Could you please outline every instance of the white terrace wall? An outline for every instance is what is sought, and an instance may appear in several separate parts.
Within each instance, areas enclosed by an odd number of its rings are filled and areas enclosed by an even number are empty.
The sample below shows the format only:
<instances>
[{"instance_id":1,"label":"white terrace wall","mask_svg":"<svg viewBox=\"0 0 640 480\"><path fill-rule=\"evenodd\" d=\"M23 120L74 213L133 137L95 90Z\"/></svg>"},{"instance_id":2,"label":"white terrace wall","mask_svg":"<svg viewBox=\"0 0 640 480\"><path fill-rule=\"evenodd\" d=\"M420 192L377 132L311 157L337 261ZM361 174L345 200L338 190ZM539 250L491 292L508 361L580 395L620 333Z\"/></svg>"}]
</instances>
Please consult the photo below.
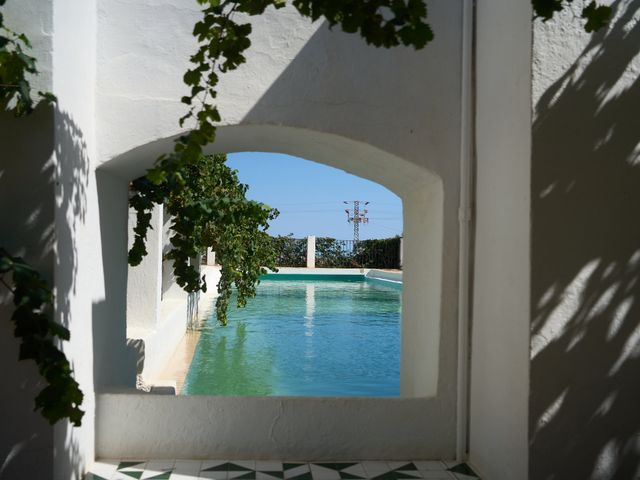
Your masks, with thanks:
<instances>
[{"instance_id":1,"label":"white terrace wall","mask_svg":"<svg viewBox=\"0 0 640 480\"><path fill-rule=\"evenodd\" d=\"M534 23L533 48L533 119L531 187L532 230L531 235L531 362L529 424L530 460L529 477L533 480L552 478L626 479L640 475L640 389L637 382L640 375L640 224L637 220L640 201L640 157L638 119L640 104L640 1L613 1L614 19L609 29L592 36L582 31L577 7L564 13L551 23Z\"/></svg>"},{"instance_id":2,"label":"white terrace wall","mask_svg":"<svg viewBox=\"0 0 640 480\"><path fill-rule=\"evenodd\" d=\"M54 174L56 169L54 151L54 113L52 108L42 108L32 116L17 121L5 112L0 113L0 140L2 147L0 154L0 245L34 265L49 283L53 283L56 265L54 250L55 195ZM13 310L12 300L4 288L0 286L0 363L2 367L0 422L0 478L21 478L22 473L31 472L31 478L50 478L53 470L53 430L39 414L33 412L33 399L44 385L33 362L17 362L19 345L13 335L14 326L9 320ZM49 53L39 56L39 67L42 73L37 79L37 89L52 90L52 63L51 53L53 21L53 4L41 5L40 0L24 0L19 7L12 1L3 10L6 25L24 25L26 33L39 51Z\"/></svg>"},{"instance_id":3,"label":"white terrace wall","mask_svg":"<svg viewBox=\"0 0 640 480\"><path fill-rule=\"evenodd\" d=\"M640 337L638 323L639 225L633 208L638 204L638 88L639 0L614 0L615 21L610 29L592 37L584 35L571 10L548 24L535 23L532 41L530 2L479 0L477 4L477 223L472 342L470 460L490 479L595 478L630 478L637 474ZM71 429L64 422L52 429L30 408L40 379L31 364L16 362L17 345L8 326L8 298L1 298L0 353L3 369L0 447L0 478L79 479L94 455L95 392L111 386L133 387L136 359L125 343L127 183L169 147L181 112L181 74L194 47L190 32L198 10L191 0L51 0L19 0L2 7L8 23L31 36L42 73L34 86L55 91L59 99L56 108L18 122L1 115L0 202L0 241L33 262L57 288L56 317L71 328L73 340L65 347L86 396L83 428ZM371 435L361 451L340 443L349 454L452 456L455 437L457 198L461 132L460 77L463 0L431 0L429 8L437 40L424 52L374 50L357 39L302 20L291 10L271 12L258 19L248 65L222 80L220 100L225 124L216 149L283 151L336 166L387 185L403 198L408 229L405 255L406 307L436 321L411 324L410 328L433 327L435 350L418 342L403 346L403 373L423 381L402 387L406 394L434 396L378 403L317 400L319 409L345 408L336 418L354 419L369 427L393 405L398 436L409 431L410 448L387 449ZM101 406L156 415L184 399L134 395L100 395ZM291 406L290 422L303 417L311 405L283 399L270 403L259 420L266 425ZM189 399L201 413L229 412L226 401ZM437 351L437 376L411 374L409 365L424 367ZM282 448L299 435L292 424L278 430ZM424 244L417 240L427 225L441 225ZM252 442L257 456L278 453ZM388 429L360 431L388 440ZM215 451L217 436L199 432ZM99 436L106 452L116 442ZM253 408L268 398L245 401ZM175 405L190 414L188 402ZM418 273L428 263L428 276Z\"/></svg>"},{"instance_id":4,"label":"white terrace wall","mask_svg":"<svg viewBox=\"0 0 640 480\"><path fill-rule=\"evenodd\" d=\"M164 214L163 205L155 205L151 213L151 228L147 234L146 248L147 254L138 266L129 266L127 270L126 289L126 331L127 345L136 352L137 361L136 372L144 384L152 385L161 380L165 382L173 379L162 378L167 364L180 341L184 337L187 326L197 320L200 293L187 294L176 282L173 273L172 262L163 259L164 254L170 248L169 237L170 218ZM136 211L132 208L128 209L127 248L132 247L136 222ZM202 295L202 301L215 295L218 276L214 268L207 276L207 282L211 287L208 293Z\"/></svg>"},{"instance_id":5,"label":"white terrace wall","mask_svg":"<svg viewBox=\"0 0 640 480\"><path fill-rule=\"evenodd\" d=\"M72 340L64 345L76 376L85 394L83 407L86 412L82 428L72 428L64 421L51 428L32 409L34 396L43 385L31 363L16 363L17 346L8 327L7 310L2 313L3 397L0 478L80 478L94 454L94 365L93 332L97 318L93 309L102 296L102 260L94 257L95 251L84 247L99 244L98 218L95 207L97 200L93 171L95 144L95 111L94 106L96 9L92 0L80 3L70 1L36 2L28 0L8 3L3 9L8 24L31 37L42 74L33 80L34 90L54 90L59 100L54 109L43 108L33 117L18 121L3 117L0 132L3 148L1 161L2 179L2 237L1 242L32 261L56 288L55 318L72 330ZM118 350L109 353L118 357Z\"/></svg>"},{"instance_id":6,"label":"white terrace wall","mask_svg":"<svg viewBox=\"0 0 640 480\"><path fill-rule=\"evenodd\" d=\"M248 64L223 78L219 99L225 127L220 128L218 139L210 151L281 151L324 163L381 183L403 198L405 215L405 287L403 311L403 396L422 397L423 418L429 418L428 427L420 428L422 441L413 446L422 457L454 456L455 427L458 173L460 158L460 116L462 1L433 1L430 6L430 18L439 40L422 52L401 48L390 51L372 49L356 36L329 31L321 22L309 23L292 10L269 11L254 21L253 47L248 53ZM180 132L175 121L184 111L179 99L184 92L181 77L194 46L190 33L198 12L192 2L101 1L98 10L97 84L99 175L113 183L114 190L99 200L109 203L109 195L126 196L126 183L144 172L157 156L171 148L171 138ZM128 436L121 430L117 434L104 419L117 413L116 402L103 401L99 416L105 429L98 432L98 447L119 448L112 435ZM121 237L127 217L120 211L120 220L110 217L101 230ZM171 403L144 397L159 419ZM261 456L277 455L266 431ZM119 281L110 281L115 298L122 298L122 272ZM140 430L145 422L128 422L128 428ZM378 454L361 447L361 457ZM398 427L391 439L399 441L402 429ZM397 456L400 450L395 447L387 455ZM295 417L282 419L284 424L295 421ZM178 435L174 444L185 443ZM355 432L351 442L359 441Z\"/></svg>"},{"instance_id":7,"label":"white terrace wall","mask_svg":"<svg viewBox=\"0 0 640 480\"><path fill-rule=\"evenodd\" d=\"M35 388L30 381L6 392L7 416L18 426L2 436L3 471L24 478L79 478L94 456L94 393L110 386L133 387L135 379L135 354L126 346L126 302L127 182L139 174L171 143L160 141L178 133L176 120L184 110L178 100L183 92L181 77L194 46L190 33L198 11L194 1L164 1L58 0L43 2L10 2L4 11L16 29L31 34L40 64L42 86L55 92L59 100L54 113L29 119L43 137L35 140L32 131L17 125L0 131L15 142L3 152L38 161L32 171L44 175L41 188L28 192L37 198L29 216L3 210L3 224L22 225L21 217L31 219L20 233L2 231L5 245L26 245L25 253L56 284L58 318L71 328L72 340L65 347L85 395L83 428L71 429L63 422L52 430L26 408ZM403 353L404 393L417 398L421 419L430 419L419 432L425 442L414 442L421 457L451 457L454 449L455 413L458 167L460 158L460 96L462 0L433 0L429 16L439 40L422 53L403 48L388 51L372 49L357 37L330 31L320 22L312 24L290 10L269 12L255 21L254 47L250 50L248 65L223 79L220 100L225 124L242 126L223 128L216 148L227 151L249 149L287 152L332 165L379 182L397 192L405 201L406 249L405 337ZM31 367L21 364L13 370L16 344L3 326L4 354L16 381L38 378ZM3 179L26 179L34 186L34 176L24 171L21 161L6 162L3 156ZM3 202L30 208L16 187L2 190ZM410 339L413 330L425 337L419 343ZM46 166L51 158L54 182Z\"/></svg>"},{"instance_id":8,"label":"white terrace wall","mask_svg":"<svg viewBox=\"0 0 640 480\"><path fill-rule=\"evenodd\" d=\"M478 1L477 18L477 58L476 62L477 94L476 132L477 152L475 260L474 265L472 347L470 398L470 461L483 477L494 480L527 479L527 415L529 378L528 347L529 312L530 154L531 109L530 94L531 9L529 2L508 0Z\"/></svg>"}]
</instances>

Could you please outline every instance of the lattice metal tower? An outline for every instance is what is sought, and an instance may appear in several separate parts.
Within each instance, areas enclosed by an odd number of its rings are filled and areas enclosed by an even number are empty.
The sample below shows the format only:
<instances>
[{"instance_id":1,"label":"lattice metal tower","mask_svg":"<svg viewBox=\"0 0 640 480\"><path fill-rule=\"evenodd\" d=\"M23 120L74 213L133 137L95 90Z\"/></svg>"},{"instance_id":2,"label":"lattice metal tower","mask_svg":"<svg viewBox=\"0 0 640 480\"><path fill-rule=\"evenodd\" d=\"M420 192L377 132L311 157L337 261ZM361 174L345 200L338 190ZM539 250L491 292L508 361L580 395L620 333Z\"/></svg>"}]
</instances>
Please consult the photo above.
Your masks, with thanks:
<instances>
[{"instance_id":1,"label":"lattice metal tower","mask_svg":"<svg viewBox=\"0 0 640 480\"><path fill-rule=\"evenodd\" d=\"M351 201L345 201L342 203L347 204L353 203L353 209L344 209L347 214L347 219L348 223L354 222L353 223L354 230L353 237L354 242L359 241L359 227L360 223L368 223L369 220L367 216L368 210L364 209L360 212L360 205L362 204L365 206L369 204L369 201L356 200Z\"/></svg>"}]
</instances>

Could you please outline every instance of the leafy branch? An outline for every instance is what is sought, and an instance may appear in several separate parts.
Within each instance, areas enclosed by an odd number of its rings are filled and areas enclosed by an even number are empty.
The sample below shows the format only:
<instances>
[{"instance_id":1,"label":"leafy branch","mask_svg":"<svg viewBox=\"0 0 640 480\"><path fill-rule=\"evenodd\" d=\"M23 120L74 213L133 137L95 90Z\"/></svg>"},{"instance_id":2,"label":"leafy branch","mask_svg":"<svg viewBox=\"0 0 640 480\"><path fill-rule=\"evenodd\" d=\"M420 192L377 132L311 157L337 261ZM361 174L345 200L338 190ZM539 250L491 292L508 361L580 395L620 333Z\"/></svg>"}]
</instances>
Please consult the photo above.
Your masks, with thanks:
<instances>
[{"instance_id":1,"label":"leafy branch","mask_svg":"<svg viewBox=\"0 0 640 480\"><path fill-rule=\"evenodd\" d=\"M610 20L612 12L612 7L605 5L600 5L593 0L582 9L582 18L586 19L585 27L585 31L591 33L599 30L606 26ZM556 13L562 11L568 4L573 3L573 0L532 0L532 4L535 16L546 21L551 20Z\"/></svg>"},{"instance_id":2,"label":"leafy branch","mask_svg":"<svg viewBox=\"0 0 640 480\"><path fill-rule=\"evenodd\" d=\"M219 322L225 324L232 285L236 286L238 293L238 306L244 306L246 299L255 295L255 285L260 275L266 273L265 267L276 269L275 253L266 230L269 223L279 212L260 203L246 199L247 186L239 183L236 172L225 164L226 155L219 154L200 157L198 161L188 165L180 172L184 184L177 188L175 183L163 182L157 185L142 177L133 182L131 188L134 193L129 202L136 208L164 202L165 211L170 215L172 235L170 240L172 247L165 258L172 261L178 284L189 292L207 289L206 278L200 276L193 260L209 246L216 251L216 257L222 266L216 308ZM129 254L129 263L140 261L142 257L134 257L145 244L137 225L135 232L134 245ZM144 215L143 221L149 222L151 213L138 211L138 220Z\"/></svg>"},{"instance_id":3,"label":"leafy branch","mask_svg":"<svg viewBox=\"0 0 640 480\"><path fill-rule=\"evenodd\" d=\"M189 109L179 121L181 128L188 122L195 124L191 131L177 139L171 153L160 156L145 176L132 182L130 204L136 211L135 238L128 257L130 265L137 265L147 253L145 243L154 204L164 204L172 218L171 257L177 283L188 292L207 289L206 283L191 260L208 247L212 247L222 268L216 307L219 321L226 323L226 313L233 285L238 289L238 305L244 305L247 299L255 295L255 286L264 267L275 267L276 250L265 231L277 212L262 204L245 200L246 186L239 184L237 177L224 163L224 156L203 156L203 146L215 142L216 124L222 119L215 103L220 74L236 69L246 61L245 52L250 46L251 24L235 22L234 17L238 12L249 16L261 15L268 7L283 8L285 0L197 0L203 6L202 19L195 24L193 33L200 46L190 59L192 66L182 78L191 92L180 99ZM368 0L293 0L293 5L300 14L313 20L324 17L331 27L339 24L345 32L359 32L366 42L381 47L393 47L401 44L420 49L433 39L433 32L426 22L427 8L423 0ZM194 172L210 178L195 181Z\"/></svg>"},{"instance_id":4,"label":"leafy branch","mask_svg":"<svg viewBox=\"0 0 640 480\"><path fill-rule=\"evenodd\" d=\"M77 382L73 379L71 366L65 355L56 345L61 340L69 340L70 335L67 329L50 318L53 307L53 295L50 288L37 272L20 258L11 256L4 248L0 247L0 282L13 296L14 309L11 318L15 325L14 336L21 340L19 360L31 359L35 361L39 372L48 384L40 392L35 399L35 408L52 424L67 417L73 425L79 426L84 413L80 408L84 397ZM0 11L0 109L10 111L17 117L24 117L33 112L35 104L27 76L38 74L35 58L25 53L32 47L26 35L16 33L5 26L3 15ZM55 102L55 97L52 93L38 92L38 101ZM5 0L0 0L0 6L5 5Z\"/></svg>"},{"instance_id":5,"label":"leafy branch","mask_svg":"<svg viewBox=\"0 0 640 480\"><path fill-rule=\"evenodd\" d=\"M84 398L77 382L73 379L70 364L62 351L56 347L56 339L69 340L70 335L67 329L50 318L50 313L53 308L53 296L50 288L37 271L18 257L13 257L4 249L0 247L0 283L12 293L15 307L11 317L15 325L14 336L21 340L19 360L33 359L37 364L39 372L48 383L35 399L35 411L40 410L43 416L52 424L63 418L68 418L75 426L79 426L84 412L79 408Z\"/></svg>"},{"instance_id":6,"label":"leafy branch","mask_svg":"<svg viewBox=\"0 0 640 480\"><path fill-rule=\"evenodd\" d=\"M243 304L253 295L261 267L256 261L262 258L273 258L276 252L266 253L269 244L254 245L255 250L245 248L249 241L259 242L270 216L268 207L256 203L254 213L238 217L239 208L246 200L220 192L221 197L211 198L201 191L202 201L194 193L199 191L189 181L191 169L198 169L198 162L204 162L203 147L215 141L216 125L222 119L215 103L220 74L236 69L246 61L245 52L251 45L250 36L253 27L248 23L238 23L233 19L236 13L253 16L262 14L268 7L283 8L287 0L197 0L203 6L202 17L194 26L193 34L200 46L190 59L192 66L182 78L191 92L180 100L188 107L187 112L178 122L182 128L187 122L194 123L192 130L175 141L173 152L160 156L144 177L133 182L131 187L133 194L130 203L137 213L134 242L129 254L129 263L136 266L147 253L145 243L154 204L167 204L173 217L171 242L173 249L170 255L174 262L174 273L180 286L189 292L206 290L206 283L190 260L207 247L214 247L222 267L222 277L218 285L217 313L220 321L226 323L226 309L233 284L238 288L238 303ZM360 34L368 44L387 48L403 45L421 49L434 38L433 31L426 21L428 12L425 0L292 0L292 4L302 16L315 20L324 17L331 28L338 25L346 32ZM583 10L588 32L605 26L610 15L610 7L598 6L593 2ZM547 20L573 0L531 0L536 15ZM220 178L228 192L239 192L243 189L234 178L227 176ZM218 236L232 235L233 240L226 243L223 237L203 237L203 231L215 231ZM216 165L207 175L220 175L220 165ZM229 244L236 247L225 250Z\"/></svg>"},{"instance_id":7,"label":"leafy branch","mask_svg":"<svg viewBox=\"0 0 640 480\"><path fill-rule=\"evenodd\" d=\"M36 75L38 72L35 58L27 54L27 50L31 49L31 45L26 35L15 33L4 25L4 17L0 11L0 108L9 110L17 117L28 115L34 110L34 101L31 95L31 88L27 79L27 75ZM38 92L39 100L49 103L55 102L55 96L47 92ZM7 0L0 0L0 7L5 4Z\"/></svg>"}]
</instances>

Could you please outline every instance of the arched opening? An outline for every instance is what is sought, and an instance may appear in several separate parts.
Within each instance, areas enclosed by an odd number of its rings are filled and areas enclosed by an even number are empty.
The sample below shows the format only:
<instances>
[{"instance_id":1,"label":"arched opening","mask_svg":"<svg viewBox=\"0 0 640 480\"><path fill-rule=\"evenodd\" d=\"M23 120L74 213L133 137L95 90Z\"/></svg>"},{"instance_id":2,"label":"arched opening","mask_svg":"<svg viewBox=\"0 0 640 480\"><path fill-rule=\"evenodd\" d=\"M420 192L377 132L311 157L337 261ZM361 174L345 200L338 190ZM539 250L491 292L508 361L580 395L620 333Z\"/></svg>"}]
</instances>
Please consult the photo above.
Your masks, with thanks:
<instances>
[{"instance_id":1,"label":"arched opening","mask_svg":"<svg viewBox=\"0 0 640 480\"><path fill-rule=\"evenodd\" d=\"M400 396L400 350L402 278L401 264L402 230L402 200L385 187L335 168L290 155L260 152L227 153L227 166L236 170L240 182L248 186L247 197L264 203L280 212L267 229L276 254L278 270L263 275L255 296L244 308L237 309L232 299L228 313L228 325L217 322L213 299L204 304L193 336L198 341L182 342L163 373L174 381L180 395L394 397ZM218 273L216 264L209 257L200 270L207 278Z\"/></svg>"},{"instance_id":2,"label":"arched opening","mask_svg":"<svg viewBox=\"0 0 640 480\"><path fill-rule=\"evenodd\" d=\"M452 418L441 418L438 396L438 385L440 360L441 290L443 252L443 187L440 178L423 168L372 146L340 136L289 127L248 125L244 126L221 127L215 144L206 149L206 153L218 153L250 151L280 152L308 159L337 168L380 184L397 194L403 201L404 244L401 352L401 399L421 401L407 404L384 421L391 422L394 415L400 415L393 426L386 425L379 435L380 448L389 448L389 441L407 454L428 449L442 451L442 445L452 439ZM122 262L126 267L127 186L130 180L143 174L159 154L171 148L172 139L164 139L133 150L103 165L97 173L101 210L101 229L103 236L103 258L109 258L108 263ZM344 407L348 420L343 424L336 412L314 415L313 421L323 428L333 425L338 430L364 422L374 409L380 415L385 407L371 399L364 399L366 403ZM119 339L94 334L96 370L104 372L96 378L117 379L123 376L109 372L115 368L123 368L122 363L105 361L103 357L113 355L124 347L105 344L105 337L111 342L124 342L124 325L118 325ZM124 322L126 306L126 268L122 268L113 278L107 280L107 302L110 306L110 321ZM98 420L98 450L104 455L110 454L109 446L111 426L106 419ZM301 402L321 412L311 404L325 400L310 398ZM400 419L408 415L417 421L409 426ZM191 397L190 402L203 401L203 408L211 400ZM346 437L360 436L355 429L345 432ZM114 381L97 386L123 385ZM178 448L205 448L200 446L182 445ZM372 455L375 448L362 446ZM202 429L202 425L194 424L194 430ZM357 408L357 414L348 413L352 408ZM99 406L105 415L109 408ZM243 410L242 404L234 403L239 410ZM246 401L252 405L259 399ZM274 396L273 402L283 402Z\"/></svg>"},{"instance_id":3,"label":"arched opening","mask_svg":"<svg viewBox=\"0 0 640 480\"><path fill-rule=\"evenodd\" d=\"M401 359L401 394L405 397L430 397L437 393L439 355L440 307L443 221L442 217L443 199L442 183L439 178L428 171L400 158L365 144L334 135L323 134L307 130L284 127L264 126L234 126L220 128L217 141L207 149L207 153L225 153L231 151L251 151L282 152L334 167L380 184L397 194L404 203L404 266L403 313ZM101 171L127 181L143 174L159 154L171 146L171 139L165 139L133 150L104 165ZM127 223L121 221L119 226L111 224L107 230L122 229ZM121 291L119 297L127 293ZM121 190L127 187L123 184Z\"/></svg>"}]
</instances>

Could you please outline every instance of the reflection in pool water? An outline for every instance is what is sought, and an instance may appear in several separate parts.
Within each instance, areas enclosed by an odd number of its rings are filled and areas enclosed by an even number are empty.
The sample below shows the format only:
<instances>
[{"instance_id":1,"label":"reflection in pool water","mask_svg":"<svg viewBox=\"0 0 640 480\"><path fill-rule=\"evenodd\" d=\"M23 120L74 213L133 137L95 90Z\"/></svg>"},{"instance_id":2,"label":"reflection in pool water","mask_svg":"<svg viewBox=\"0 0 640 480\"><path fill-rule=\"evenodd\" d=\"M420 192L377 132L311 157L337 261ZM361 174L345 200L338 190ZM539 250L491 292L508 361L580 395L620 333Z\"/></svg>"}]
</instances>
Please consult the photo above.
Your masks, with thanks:
<instances>
[{"instance_id":1,"label":"reflection in pool water","mask_svg":"<svg viewBox=\"0 0 640 480\"><path fill-rule=\"evenodd\" d=\"M366 281L292 280L276 280L268 279L259 284L257 297L249 301L246 308L229 311L229 326L221 327L211 317L205 324L182 393L189 395L231 395L356 396L399 396L400 370L400 311L401 289L396 286Z\"/></svg>"}]
</instances>

